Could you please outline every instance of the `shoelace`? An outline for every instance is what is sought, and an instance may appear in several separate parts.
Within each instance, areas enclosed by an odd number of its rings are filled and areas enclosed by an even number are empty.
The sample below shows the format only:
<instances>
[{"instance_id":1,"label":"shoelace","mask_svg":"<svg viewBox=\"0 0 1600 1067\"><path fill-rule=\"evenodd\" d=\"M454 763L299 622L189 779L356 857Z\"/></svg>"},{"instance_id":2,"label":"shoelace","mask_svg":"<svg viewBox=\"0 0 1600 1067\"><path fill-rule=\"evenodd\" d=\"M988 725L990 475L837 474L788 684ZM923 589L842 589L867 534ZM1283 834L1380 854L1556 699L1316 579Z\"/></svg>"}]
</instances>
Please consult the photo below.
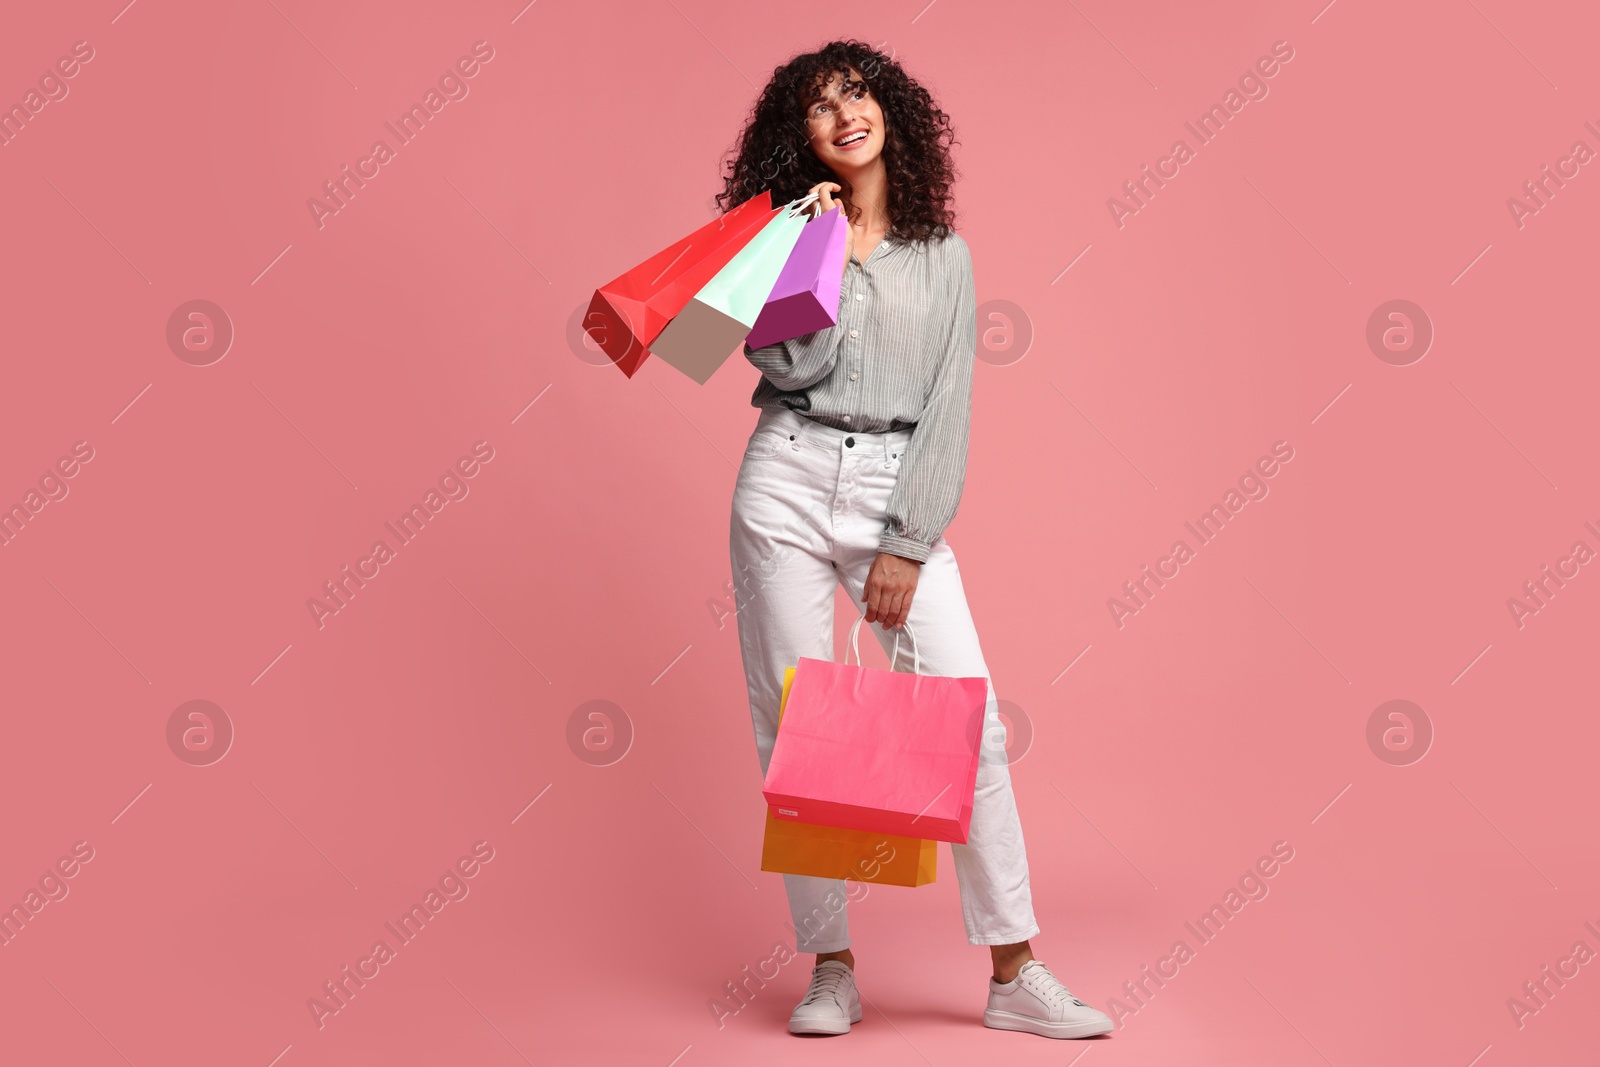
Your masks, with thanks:
<instances>
[{"instance_id":1,"label":"shoelace","mask_svg":"<svg viewBox=\"0 0 1600 1067\"><path fill-rule=\"evenodd\" d=\"M825 996L831 996L843 1006L846 999L842 993L842 986L846 976L842 970L831 968L815 971L810 987L801 1004L809 1004L821 999Z\"/></svg>"},{"instance_id":2,"label":"shoelace","mask_svg":"<svg viewBox=\"0 0 1600 1067\"><path fill-rule=\"evenodd\" d=\"M1023 984L1048 1004L1064 1000L1078 1006L1087 1006L1084 1002L1074 996L1066 986L1042 964L1036 967L1029 967L1025 973L1018 973L1024 979Z\"/></svg>"}]
</instances>

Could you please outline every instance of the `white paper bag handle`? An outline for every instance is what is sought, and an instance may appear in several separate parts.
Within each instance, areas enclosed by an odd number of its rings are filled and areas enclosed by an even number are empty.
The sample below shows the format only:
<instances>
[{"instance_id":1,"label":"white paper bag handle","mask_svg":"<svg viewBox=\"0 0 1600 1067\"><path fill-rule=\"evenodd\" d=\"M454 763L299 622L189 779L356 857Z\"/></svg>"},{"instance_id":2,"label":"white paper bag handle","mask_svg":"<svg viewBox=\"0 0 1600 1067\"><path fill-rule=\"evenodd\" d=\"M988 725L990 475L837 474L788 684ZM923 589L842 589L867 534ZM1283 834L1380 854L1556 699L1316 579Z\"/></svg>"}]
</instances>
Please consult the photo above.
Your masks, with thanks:
<instances>
[{"instance_id":1,"label":"white paper bag handle","mask_svg":"<svg viewBox=\"0 0 1600 1067\"><path fill-rule=\"evenodd\" d=\"M849 664L849 654L852 649L855 651L856 665L862 665L859 647L859 631L864 619L864 613L853 622L849 635L849 639L845 654L844 663ZM914 635L908 620L904 627L910 639L913 655L913 673L920 674L920 653L916 648ZM896 669L899 639L899 631L896 629L890 669Z\"/></svg>"},{"instance_id":2,"label":"white paper bag handle","mask_svg":"<svg viewBox=\"0 0 1600 1067\"><path fill-rule=\"evenodd\" d=\"M806 207L815 203L820 206L820 193L809 193L802 197L796 198L785 205L786 217L794 217L803 211Z\"/></svg>"}]
</instances>

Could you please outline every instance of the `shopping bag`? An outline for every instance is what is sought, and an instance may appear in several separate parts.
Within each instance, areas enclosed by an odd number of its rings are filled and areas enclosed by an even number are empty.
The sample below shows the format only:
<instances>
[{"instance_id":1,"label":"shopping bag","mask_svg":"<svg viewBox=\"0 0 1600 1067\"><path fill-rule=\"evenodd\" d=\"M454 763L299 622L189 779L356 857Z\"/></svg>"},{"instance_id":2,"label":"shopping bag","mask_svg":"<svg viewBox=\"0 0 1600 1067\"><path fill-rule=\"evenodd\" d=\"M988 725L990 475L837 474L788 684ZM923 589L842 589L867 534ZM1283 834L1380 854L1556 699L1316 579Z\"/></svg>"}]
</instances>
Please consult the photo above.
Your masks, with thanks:
<instances>
[{"instance_id":1,"label":"shopping bag","mask_svg":"<svg viewBox=\"0 0 1600 1067\"><path fill-rule=\"evenodd\" d=\"M583 320L583 329L630 379L649 353L648 346L710 278L720 271L781 209L772 209L770 191L765 190L596 290Z\"/></svg>"},{"instance_id":2,"label":"shopping bag","mask_svg":"<svg viewBox=\"0 0 1600 1067\"><path fill-rule=\"evenodd\" d=\"M836 325L837 320L849 223L840 207L836 206L807 223L745 342L752 351Z\"/></svg>"},{"instance_id":3,"label":"shopping bag","mask_svg":"<svg viewBox=\"0 0 1600 1067\"><path fill-rule=\"evenodd\" d=\"M802 209L817 197L815 193L788 203L696 293L648 346L652 353L702 384L738 349L756 321L807 222Z\"/></svg>"},{"instance_id":4,"label":"shopping bag","mask_svg":"<svg viewBox=\"0 0 1600 1067\"><path fill-rule=\"evenodd\" d=\"M915 887L936 881L937 841L927 840L776 819L767 807L760 869L764 871ZM779 714L780 731L796 668L786 668Z\"/></svg>"},{"instance_id":5,"label":"shopping bag","mask_svg":"<svg viewBox=\"0 0 1600 1067\"><path fill-rule=\"evenodd\" d=\"M852 625L844 663L800 657L783 728L777 736L762 789L774 816L788 820L966 844L989 692L985 677L947 677L919 674L920 656L914 658L912 673L861 667L858 640L863 615ZM898 662L899 636L897 632L891 666ZM847 663L851 647L856 650L856 665Z\"/></svg>"}]
</instances>

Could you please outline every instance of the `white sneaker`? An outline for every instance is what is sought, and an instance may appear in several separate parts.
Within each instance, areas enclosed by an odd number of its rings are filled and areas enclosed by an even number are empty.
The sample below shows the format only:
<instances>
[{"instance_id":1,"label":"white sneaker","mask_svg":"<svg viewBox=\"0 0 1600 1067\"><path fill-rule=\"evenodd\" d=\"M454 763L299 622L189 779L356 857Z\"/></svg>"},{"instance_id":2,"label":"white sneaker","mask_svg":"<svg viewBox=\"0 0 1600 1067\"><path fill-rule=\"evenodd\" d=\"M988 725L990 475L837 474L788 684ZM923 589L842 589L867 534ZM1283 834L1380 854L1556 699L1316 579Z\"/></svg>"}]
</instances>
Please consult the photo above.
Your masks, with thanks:
<instances>
[{"instance_id":1,"label":"white sneaker","mask_svg":"<svg viewBox=\"0 0 1600 1067\"><path fill-rule=\"evenodd\" d=\"M835 1035L848 1033L852 1023L861 1021L862 1011L853 973L846 964L838 960L827 960L815 966L808 990L794 1010L789 1021L789 1031L794 1034L824 1034Z\"/></svg>"},{"instance_id":2,"label":"white sneaker","mask_svg":"<svg viewBox=\"0 0 1600 1067\"><path fill-rule=\"evenodd\" d=\"M1075 996L1038 960L1030 960L1024 964L1013 982L1001 984L990 978L988 1002L984 1015L984 1025L994 1028L1022 1031L1053 1038L1081 1038L1111 1031L1115 1027L1110 1017L1086 1004Z\"/></svg>"}]
</instances>

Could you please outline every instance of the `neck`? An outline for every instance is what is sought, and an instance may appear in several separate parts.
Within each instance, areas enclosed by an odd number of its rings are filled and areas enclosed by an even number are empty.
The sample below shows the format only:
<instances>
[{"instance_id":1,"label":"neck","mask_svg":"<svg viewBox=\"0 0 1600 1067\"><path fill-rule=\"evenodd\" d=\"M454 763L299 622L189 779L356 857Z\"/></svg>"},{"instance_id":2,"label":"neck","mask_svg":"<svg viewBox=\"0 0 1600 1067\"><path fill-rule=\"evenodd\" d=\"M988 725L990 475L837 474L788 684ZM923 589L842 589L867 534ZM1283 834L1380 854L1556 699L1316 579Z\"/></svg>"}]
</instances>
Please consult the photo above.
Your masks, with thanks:
<instances>
[{"instance_id":1,"label":"neck","mask_svg":"<svg viewBox=\"0 0 1600 1067\"><path fill-rule=\"evenodd\" d=\"M887 228L887 173L881 155L869 165L859 170L841 175L850 182L852 204L859 209L860 214L854 225L870 231Z\"/></svg>"}]
</instances>

